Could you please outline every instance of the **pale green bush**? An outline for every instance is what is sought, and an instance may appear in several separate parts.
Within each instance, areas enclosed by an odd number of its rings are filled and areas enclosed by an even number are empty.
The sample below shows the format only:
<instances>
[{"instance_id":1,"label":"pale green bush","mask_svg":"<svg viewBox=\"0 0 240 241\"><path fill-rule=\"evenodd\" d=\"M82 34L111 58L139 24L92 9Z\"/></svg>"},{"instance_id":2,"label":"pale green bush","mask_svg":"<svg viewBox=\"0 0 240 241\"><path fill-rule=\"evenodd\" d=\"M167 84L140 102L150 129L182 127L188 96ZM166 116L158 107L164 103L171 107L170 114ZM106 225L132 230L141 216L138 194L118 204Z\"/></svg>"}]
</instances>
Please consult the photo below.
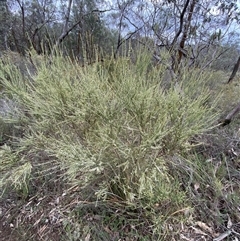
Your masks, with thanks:
<instances>
[{"instance_id":1,"label":"pale green bush","mask_svg":"<svg viewBox=\"0 0 240 241\"><path fill-rule=\"evenodd\" d=\"M19 168L23 166L22 178L18 178L18 184L10 178L4 179L5 183L11 183L18 188L22 179L26 186L26 178L35 179L33 170L40 165L33 156L38 154L43 150L51 159L56 168L49 168L44 172L53 174L60 166L62 178L68 183L84 187L92 185L98 198L107 199L114 195L117 199L133 203L137 200L142 200L145 205L164 202L164 200L172 200L173 206L177 208L184 204L185 194L180 189L176 179L173 186L173 179L168 172L167 157L177 153L187 152L190 147L190 141L193 136L199 134L212 127L216 119L216 115L213 111L214 105L207 105L210 94L205 82L209 76L200 74L197 70L185 71L177 83L173 83L169 89L164 89L160 78L166 70L163 66L155 67L151 65L151 57L144 52L139 53L134 65L128 57L83 67L60 55L54 57L49 61L43 61L38 65L36 74L23 78L16 68L6 65L0 65L0 80L6 94L20 105L19 114L25 121L27 128L23 137L19 141L11 155L15 155L13 164L4 169L5 174L9 172L19 174ZM2 162L3 166L9 158L5 158ZM31 163L33 168L26 164Z\"/></svg>"}]
</instances>

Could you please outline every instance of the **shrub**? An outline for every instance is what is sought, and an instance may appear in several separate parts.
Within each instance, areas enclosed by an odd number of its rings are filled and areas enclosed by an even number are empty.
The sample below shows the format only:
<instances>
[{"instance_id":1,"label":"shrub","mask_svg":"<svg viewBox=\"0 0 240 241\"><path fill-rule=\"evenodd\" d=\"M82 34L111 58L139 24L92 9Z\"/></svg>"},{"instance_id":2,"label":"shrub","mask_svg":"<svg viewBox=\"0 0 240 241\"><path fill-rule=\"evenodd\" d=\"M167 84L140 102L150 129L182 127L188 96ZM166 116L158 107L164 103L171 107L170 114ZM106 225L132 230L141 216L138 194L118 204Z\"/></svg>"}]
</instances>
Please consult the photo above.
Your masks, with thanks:
<instances>
[{"instance_id":1,"label":"shrub","mask_svg":"<svg viewBox=\"0 0 240 241\"><path fill-rule=\"evenodd\" d=\"M36 73L23 78L16 68L6 64L0 66L0 79L4 90L4 94L20 105L19 114L27 127L25 133L12 148L12 151L2 150L5 157L2 162L5 174L1 184L8 184L18 189L31 190L31 185L41 176L51 175L51 180L60 178L69 185L77 185L84 190L93 190L98 200L112 200L155 210L156 206L164 207L168 202L171 207L166 212L174 212L186 206L186 196L179 183L170 173L168 167L168 157L187 152L191 146L190 141L192 137L211 128L217 117L213 111L214 106L207 103L211 92L205 83L209 75L199 74L198 70L185 71L179 80L168 88L160 80L166 70L164 66L153 67L150 58L146 52L142 50L133 64L129 56L115 60L111 59L104 63L96 63L90 66L81 67L60 54L52 58L51 62L43 61L38 65ZM40 159L36 158L44 152L47 157ZM18 177L17 181L9 176L9 173Z\"/></svg>"}]
</instances>

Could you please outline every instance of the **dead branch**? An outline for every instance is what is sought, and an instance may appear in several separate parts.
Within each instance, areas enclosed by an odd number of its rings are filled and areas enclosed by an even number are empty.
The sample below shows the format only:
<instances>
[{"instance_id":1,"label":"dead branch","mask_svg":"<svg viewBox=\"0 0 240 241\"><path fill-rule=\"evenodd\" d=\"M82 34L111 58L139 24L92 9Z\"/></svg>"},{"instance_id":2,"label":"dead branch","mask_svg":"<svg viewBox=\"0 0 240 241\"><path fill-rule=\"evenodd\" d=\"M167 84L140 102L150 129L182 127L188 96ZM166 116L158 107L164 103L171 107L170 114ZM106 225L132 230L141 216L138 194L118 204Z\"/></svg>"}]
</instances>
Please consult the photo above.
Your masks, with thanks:
<instances>
[{"instance_id":1,"label":"dead branch","mask_svg":"<svg viewBox=\"0 0 240 241\"><path fill-rule=\"evenodd\" d=\"M236 75L237 72L239 68L240 62L240 55L237 61L237 62L234 67L231 75L227 83L229 83L233 80Z\"/></svg>"},{"instance_id":2,"label":"dead branch","mask_svg":"<svg viewBox=\"0 0 240 241\"><path fill-rule=\"evenodd\" d=\"M240 103L238 103L238 105L226 116L224 120L221 124L223 126L225 126L231 123L232 119L236 114L240 112Z\"/></svg>"}]
</instances>

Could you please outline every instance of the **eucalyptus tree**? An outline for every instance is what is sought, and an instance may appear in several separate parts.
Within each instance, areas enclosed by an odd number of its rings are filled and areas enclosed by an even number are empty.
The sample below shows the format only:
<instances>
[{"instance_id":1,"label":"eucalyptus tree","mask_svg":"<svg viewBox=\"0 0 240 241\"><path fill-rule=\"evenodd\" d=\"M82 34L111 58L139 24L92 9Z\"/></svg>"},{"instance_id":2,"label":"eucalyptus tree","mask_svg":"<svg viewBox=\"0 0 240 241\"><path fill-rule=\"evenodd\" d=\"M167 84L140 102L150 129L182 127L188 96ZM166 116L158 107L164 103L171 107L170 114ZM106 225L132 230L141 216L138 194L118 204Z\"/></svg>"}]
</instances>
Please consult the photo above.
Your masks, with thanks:
<instances>
[{"instance_id":1,"label":"eucalyptus tree","mask_svg":"<svg viewBox=\"0 0 240 241\"><path fill-rule=\"evenodd\" d=\"M8 0L7 5L8 13L10 17L10 27L8 33L8 38L7 43L10 49L18 51L20 53L25 54L26 50L32 47L39 53L44 52L43 48L50 40L51 31L53 24L57 21L56 17L57 9L54 0Z\"/></svg>"},{"instance_id":2,"label":"eucalyptus tree","mask_svg":"<svg viewBox=\"0 0 240 241\"><path fill-rule=\"evenodd\" d=\"M99 51L99 48L103 49L106 53L114 43L114 34L107 26L104 18L104 14L112 9L104 5L104 1L92 0L75 0L73 3L72 11L69 22L72 22L74 27L71 31L71 33L67 41L71 46L71 50L74 51L74 54L81 58L85 58L89 63L92 62L97 54L96 51Z\"/></svg>"},{"instance_id":3,"label":"eucalyptus tree","mask_svg":"<svg viewBox=\"0 0 240 241\"><path fill-rule=\"evenodd\" d=\"M51 0L2 0L1 7L6 6L0 15L1 21L1 45L23 53L32 46L40 54L53 46L63 46L67 52L83 58L83 48L87 58L94 58L96 46L100 46L105 52L110 52L113 45L115 56L123 43L130 39L148 45L144 40L148 39L155 43L155 47L148 46L154 57L159 61L163 61L161 54L163 49L169 52L171 57L171 68L175 73L179 71L182 65L196 65L204 69L213 63L215 59L220 58L227 49L221 47L235 37L234 27L238 21L239 15L239 9L236 0L170 0L166 1L158 0L63 0L56 1Z\"/></svg>"},{"instance_id":4,"label":"eucalyptus tree","mask_svg":"<svg viewBox=\"0 0 240 241\"><path fill-rule=\"evenodd\" d=\"M30 43L35 50L39 53L41 53L45 51L49 51L50 45L52 44L53 40L54 39L51 39L56 37L55 29L53 27L55 23L55 26L58 22L57 13L57 7L54 0L34 0L29 2L29 13L27 17L28 21L28 26L27 24L28 30L28 35Z\"/></svg>"},{"instance_id":5,"label":"eucalyptus tree","mask_svg":"<svg viewBox=\"0 0 240 241\"><path fill-rule=\"evenodd\" d=\"M172 0L164 1L146 0L132 1L116 0L116 13L112 16L119 21L115 21L115 27L119 32L119 36L118 45L130 37L134 37L137 35L144 37L148 36L154 40L156 48L151 49L157 59L161 61L161 51L164 47L171 54L172 60L172 68L175 72L179 71L182 64L193 65L197 65L202 68L208 67L216 59L222 56L222 44L228 42L236 33L234 27L238 20L239 14L239 8L236 1L208 0ZM211 56L206 55L211 48Z\"/></svg>"}]
</instances>

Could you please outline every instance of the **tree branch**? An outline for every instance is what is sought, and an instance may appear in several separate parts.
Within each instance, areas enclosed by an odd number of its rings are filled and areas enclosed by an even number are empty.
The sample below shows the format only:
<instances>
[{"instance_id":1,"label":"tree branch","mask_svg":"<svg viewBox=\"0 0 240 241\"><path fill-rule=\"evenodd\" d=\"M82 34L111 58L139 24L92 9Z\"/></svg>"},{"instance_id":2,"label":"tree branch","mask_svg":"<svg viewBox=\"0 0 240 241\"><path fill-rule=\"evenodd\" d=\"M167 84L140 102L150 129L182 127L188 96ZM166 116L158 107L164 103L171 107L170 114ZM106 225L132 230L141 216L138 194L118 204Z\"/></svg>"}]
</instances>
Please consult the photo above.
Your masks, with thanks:
<instances>
[{"instance_id":1,"label":"tree branch","mask_svg":"<svg viewBox=\"0 0 240 241\"><path fill-rule=\"evenodd\" d=\"M227 83L230 83L234 78L239 68L240 64L240 55L237 61L237 62L234 67L231 75Z\"/></svg>"},{"instance_id":2,"label":"tree branch","mask_svg":"<svg viewBox=\"0 0 240 241\"><path fill-rule=\"evenodd\" d=\"M180 18L180 25L179 29L174 38L171 44L172 48L174 46L179 36L182 32L184 23L184 16L185 14L190 1L191 0L187 0L181 13Z\"/></svg>"},{"instance_id":3,"label":"tree branch","mask_svg":"<svg viewBox=\"0 0 240 241\"><path fill-rule=\"evenodd\" d=\"M231 123L233 117L239 112L240 112L240 103L238 103L238 105L227 115L222 123L222 126L225 126Z\"/></svg>"}]
</instances>

